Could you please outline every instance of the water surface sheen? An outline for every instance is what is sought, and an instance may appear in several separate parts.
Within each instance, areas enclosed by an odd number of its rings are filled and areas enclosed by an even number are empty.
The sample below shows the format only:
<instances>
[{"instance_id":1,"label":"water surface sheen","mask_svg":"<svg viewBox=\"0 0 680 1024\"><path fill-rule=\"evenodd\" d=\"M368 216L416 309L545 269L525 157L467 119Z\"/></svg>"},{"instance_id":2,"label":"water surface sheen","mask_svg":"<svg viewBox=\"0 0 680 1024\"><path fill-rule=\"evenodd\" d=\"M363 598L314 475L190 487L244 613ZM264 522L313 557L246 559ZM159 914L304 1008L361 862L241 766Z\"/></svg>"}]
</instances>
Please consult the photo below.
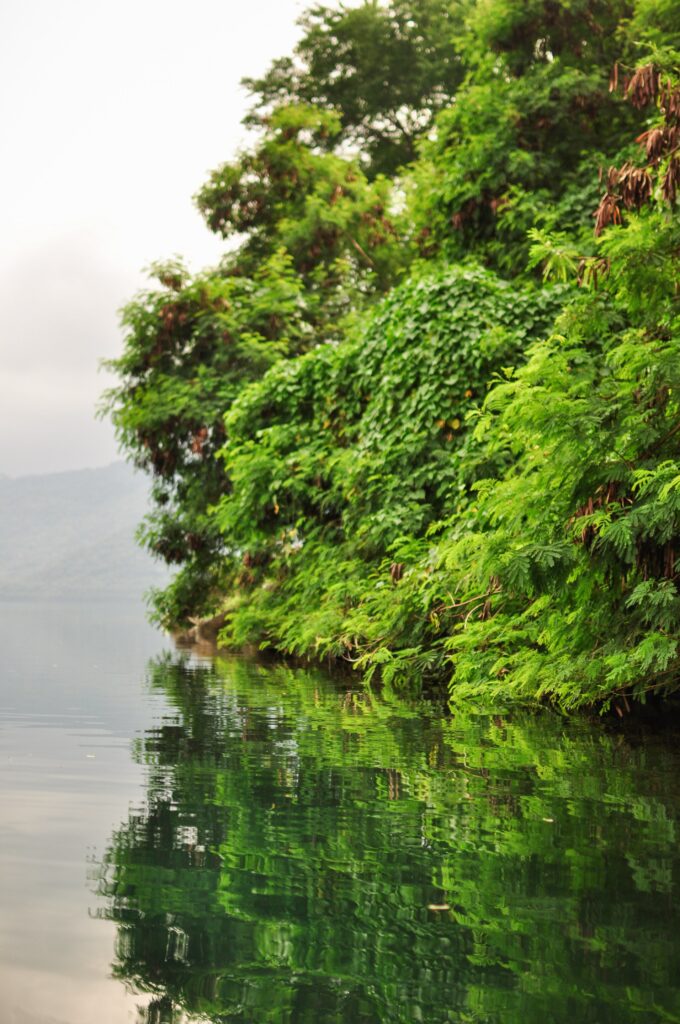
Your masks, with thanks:
<instances>
[{"instance_id":1,"label":"water surface sheen","mask_svg":"<svg viewBox=\"0 0 680 1024\"><path fill-rule=\"evenodd\" d=\"M137 1019L137 1007L149 998L130 994L108 975L116 927L92 918L94 899L88 875L95 872L114 826L144 795L145 769L130 757L130 740L166 711L167 702L161 691L151 691L143 686L145 663L170 645L145 622L144 606L97 602L87 605L0 601L0 1024L126 1024Z\"/></svg>"},{"instance_id":2,"label":"water surface sheen","mask_svg":"<svg viewBox=\"0 0 680 1024\"><path fill-rule=\"evenodd\" d=\"M459 1022L615 1024L680 1021L680 909L677 898L680 862L676 831L680 792L678 732L672 727L636 729L594 721L566 722L553 714L448 718L436 707L368 696L322 674L234 659L201 664L167 652L151 659L145 676L149 694L161 694L168 710L136 740L132 757L145 772L145 795L112 830L99 877L97 912L117 924L113 974L151 1001L140 1017L155 1024L192 1020L259 1024L384 1024L388 1022Z\"/></svg>"}]
</instances>

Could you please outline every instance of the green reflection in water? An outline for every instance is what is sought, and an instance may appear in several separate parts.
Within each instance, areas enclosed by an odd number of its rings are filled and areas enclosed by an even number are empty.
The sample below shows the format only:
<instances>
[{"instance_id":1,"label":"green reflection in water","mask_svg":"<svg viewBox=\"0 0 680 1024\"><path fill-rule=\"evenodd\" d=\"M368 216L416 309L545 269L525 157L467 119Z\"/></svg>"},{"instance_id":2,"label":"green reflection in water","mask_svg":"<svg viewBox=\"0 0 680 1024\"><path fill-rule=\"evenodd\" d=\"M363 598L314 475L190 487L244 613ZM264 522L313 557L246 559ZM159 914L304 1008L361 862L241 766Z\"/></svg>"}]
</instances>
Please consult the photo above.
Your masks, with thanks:
<instances>
[{"instance_id":1,"label":"green reflection in water","mask_svg":"<svg viewBox=\"0 0 680 1024\"><path fill-rule=\"evenodd\" d=\"M676 899L679 865L675 819L680 800L678 733L670 729L625 735L597 722L567 722L551 714L447 720L434 706L398 704L339 689L319 674L232 661L197 667L171 657L151 664L151 684L164 689L177 716L144 734L136 754L148 767L148 799L113 836L101 875L105 914L120 923L114 970L119 977L156 996L146 1018L154 1022L184 1020L184 1013L213 1021L258 1024L374 1024L378 1022L581 1022L586 1023L680 1021L680 909Z\"/></svg>"}]
</instances>

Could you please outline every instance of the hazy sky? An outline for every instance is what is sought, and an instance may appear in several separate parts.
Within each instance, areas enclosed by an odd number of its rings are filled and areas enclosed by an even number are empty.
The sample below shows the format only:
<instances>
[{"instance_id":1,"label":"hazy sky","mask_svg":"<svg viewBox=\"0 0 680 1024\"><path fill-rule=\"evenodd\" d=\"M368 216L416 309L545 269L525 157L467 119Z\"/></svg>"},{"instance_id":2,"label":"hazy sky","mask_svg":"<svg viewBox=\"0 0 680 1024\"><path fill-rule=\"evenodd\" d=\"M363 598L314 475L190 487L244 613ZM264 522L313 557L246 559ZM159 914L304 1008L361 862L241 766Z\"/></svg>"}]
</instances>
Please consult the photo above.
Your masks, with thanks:
<instances>
[{"instance_id":1,"label":"hazy sky","mask_svg":"<svg viewBox=\"0 0 680 1024\"><path fill-rule=\"evenodd\" d=\"M143 270L151 261L180 253L194 269L215 262L224 246L204 226L190 199L212 168L233 155L246 138L239 122L248 102L238 83L243 75L261 73L273 57L289 53L298 33L294 20L308 4L298 0L56 0L0 0L0 474L16 475L107 464L117 456L111 427L92 418L97 397L108 381L97 369L100 358L117 354L122 346L116 311L144 282Z\"/></svg>"}]
</instances>

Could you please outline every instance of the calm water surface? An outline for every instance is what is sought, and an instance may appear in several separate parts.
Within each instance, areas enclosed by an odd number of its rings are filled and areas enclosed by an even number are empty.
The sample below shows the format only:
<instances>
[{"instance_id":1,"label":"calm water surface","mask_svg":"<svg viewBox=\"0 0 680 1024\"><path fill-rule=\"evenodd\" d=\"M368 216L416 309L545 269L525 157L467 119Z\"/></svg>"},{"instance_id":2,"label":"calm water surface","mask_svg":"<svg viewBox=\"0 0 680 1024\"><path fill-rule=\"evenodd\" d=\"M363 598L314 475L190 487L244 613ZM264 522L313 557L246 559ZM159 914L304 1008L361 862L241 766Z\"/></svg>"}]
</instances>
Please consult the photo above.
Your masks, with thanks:
<instances>
[{"instance_id":1,"label":"calm water surface","mask_svg":"<svg viewBox=\"0 0 680 1024\"><path fill-rule=\"evenodd\" d=\"M619 1024L680 1021L680 860L676 820L680 804L680 733L671 723L644 728L561 719L550 714L445 719L438 709L353 692L347 679L235 659L212 662L182 656L146 627L140 610L2 607L0 889L0 1021L4 1024L95 1024L207 1022L258 1024L383 1024L387 1022L458 1022Z\"/></svg>"}]
</instances>

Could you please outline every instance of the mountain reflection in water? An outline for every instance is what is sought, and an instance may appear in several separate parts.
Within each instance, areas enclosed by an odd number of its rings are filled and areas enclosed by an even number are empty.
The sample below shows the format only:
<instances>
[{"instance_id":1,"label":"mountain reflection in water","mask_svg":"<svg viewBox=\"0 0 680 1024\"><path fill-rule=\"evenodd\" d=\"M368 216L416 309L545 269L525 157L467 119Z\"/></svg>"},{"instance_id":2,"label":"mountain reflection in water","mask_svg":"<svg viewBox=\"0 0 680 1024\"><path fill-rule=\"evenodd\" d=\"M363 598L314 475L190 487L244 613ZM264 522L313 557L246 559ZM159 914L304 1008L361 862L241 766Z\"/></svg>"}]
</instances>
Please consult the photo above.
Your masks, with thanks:
<instances>
[{"instance_id":1,"label":"mountain reflection in water","mask_svg":"<svg viewBox=\"0 0 680 1024\"><path fill-rule=\"evenodd\" d=\"M147 800L114 832L101 871L102 914L118 923L114 974L153 997L144 1019L155 1024L194 1020L256 1024L371 1024L394 1022L601 1023L680 1021L680 908L675 898L680 860L675 823L680 797L677 733L647 731L641 741L597 722L566 721L549 713L449 719L435 706L383 699L338 687L321 674L236 660L198 665L180 656L163 655L149 665L150 685L163 691L176 713L143 735L134 752L148 774Z\"/></svg>"}]
</instances>

